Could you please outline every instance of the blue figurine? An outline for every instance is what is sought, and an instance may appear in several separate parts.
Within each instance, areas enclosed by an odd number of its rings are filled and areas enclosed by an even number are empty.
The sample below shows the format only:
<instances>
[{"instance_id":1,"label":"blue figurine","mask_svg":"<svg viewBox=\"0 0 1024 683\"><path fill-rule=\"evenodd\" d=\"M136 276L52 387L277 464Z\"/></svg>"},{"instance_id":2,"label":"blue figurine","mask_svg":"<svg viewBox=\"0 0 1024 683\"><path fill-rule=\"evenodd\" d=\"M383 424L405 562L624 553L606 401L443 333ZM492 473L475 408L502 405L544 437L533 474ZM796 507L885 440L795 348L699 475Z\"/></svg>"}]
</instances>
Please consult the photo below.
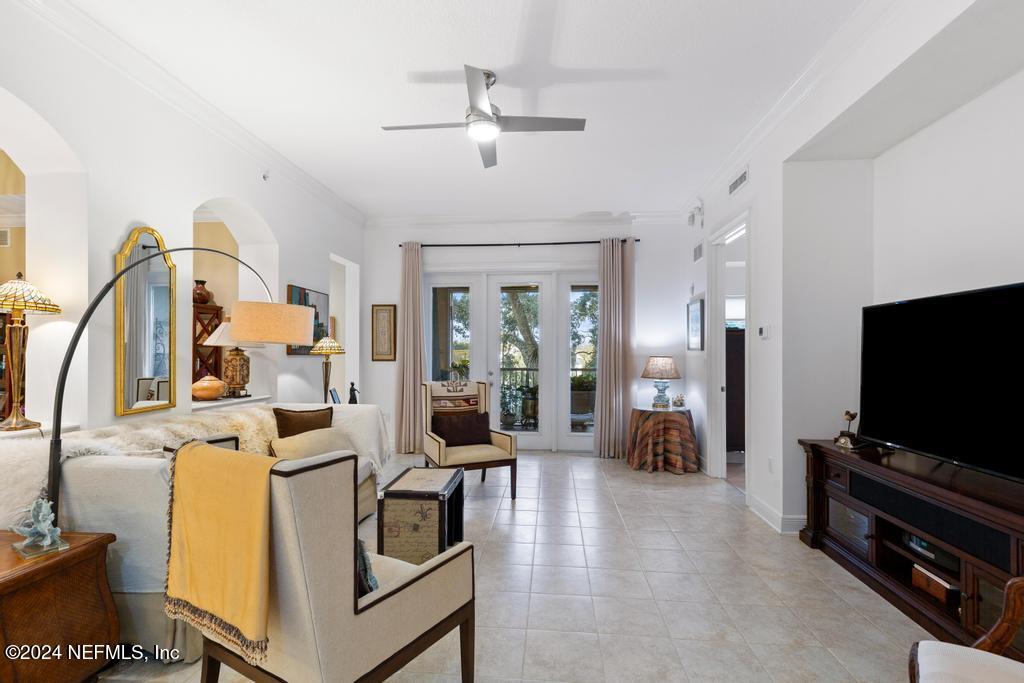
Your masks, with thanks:
<instances>
[{"instance_id":1,"label":"blue figurine","mask_svg":"<svg viewBox=\"0 0 1024 683\"><path fill-rule=\"evenodd\" d=\"M11 530L27 539L19 545L24 546L39 546L46 548L61 544L60 528L53 526L54 515L51 502L44 498L38 498L25 511L30 513L30 522L23 526L13 526Z\"/></svg>"}]
</instances>

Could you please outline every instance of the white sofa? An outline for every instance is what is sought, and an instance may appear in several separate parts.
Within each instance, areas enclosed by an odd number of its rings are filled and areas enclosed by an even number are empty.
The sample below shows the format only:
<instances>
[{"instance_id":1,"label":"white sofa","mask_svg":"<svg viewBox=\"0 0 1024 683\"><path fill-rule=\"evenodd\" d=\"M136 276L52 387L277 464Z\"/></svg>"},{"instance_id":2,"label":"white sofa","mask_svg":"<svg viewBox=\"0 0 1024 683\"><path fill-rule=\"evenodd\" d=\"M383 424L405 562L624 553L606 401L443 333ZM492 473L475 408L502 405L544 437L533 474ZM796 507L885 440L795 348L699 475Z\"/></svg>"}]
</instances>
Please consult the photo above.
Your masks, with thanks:
<instances>
[{"instance_id":1,"label":"white sofa","mask_svg":"<svg viewBox=\"0 0 1024 683\"><path fill-rule=\"evenodd\" d=\"M231 433L240 435L241 450L266 453L269 440L277 436L270 407L306 410L322 408L325 404L276 404L268 406L213 410L190 416L174 416L121 423L116 426L70 434L65 441L66 458L62 467L60 526L67 530L113 532L118 540L108 548L108 576L118 609L122 641L178 649L186 660L193 661L201 655L201 640L197 632L164 616L163 606L166 572L169 454L163 453L163 446L176 447L189 439ZM378 473L392 453L380 408L370 405L334 405L333 426L343 429L349 442L338 444L338 450L351 450L359 454L360 519L375 510ZM103 454L73 455L76 451Z\"/></svg>"}]
</instances>

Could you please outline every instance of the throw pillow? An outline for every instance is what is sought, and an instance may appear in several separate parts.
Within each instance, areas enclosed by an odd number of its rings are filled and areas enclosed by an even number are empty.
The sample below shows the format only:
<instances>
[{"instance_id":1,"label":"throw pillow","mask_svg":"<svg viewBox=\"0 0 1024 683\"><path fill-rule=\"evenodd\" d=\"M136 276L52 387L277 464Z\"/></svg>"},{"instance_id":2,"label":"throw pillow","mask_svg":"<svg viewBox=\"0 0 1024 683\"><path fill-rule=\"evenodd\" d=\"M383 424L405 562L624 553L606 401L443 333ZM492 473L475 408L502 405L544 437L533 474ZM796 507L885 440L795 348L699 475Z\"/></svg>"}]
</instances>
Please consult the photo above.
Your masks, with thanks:
<instances>
[{"instance_id":1,"label":"throw pillow","mask_svg":"<svg viewBox=\"0 0 1024 683\"><path fill-rule=\"evenodd\" d=\"M272 440L269 447L269 454L273 457L285 459L298 459L343 450L353 450L350 440L343 429L334 427L320 429L316 429L292 436Z\"/></svg>"},{"instance_id":2,"label":"throw pillow","mask_svg":"<svg viewBox=\"0 0 1024 683\"><path fill-rule=\"evenodd\" d=\"M360 538L358 542L357 572L358 576L358 597L361 597L379 588L378 580L373 573L370 559L364 541Z\"/></svg>"},{"instance_id":3,"label":"throw pillow","mask_svg":"<svg viewBox=\"0 0 1024 683\"><path fill-rule=\"evenodd\" d=\"M273 409L277 425L278 437L285 438L309 431L330 427L333 419L333 408L328 408L305 411L291 410L280 408Z\"/></svg>"},{"instance_id":4,"label":"throw pillow","mask_svg":"<svg viewBox=\"0 0 1024 683\"><path fill-rule=\"evenodd\" d=\"M467 412L444 415L432 415L431 431L444 439L447 447L483 444L490 444L491 440L488 413Z\"/></svg>"}]
</instances>

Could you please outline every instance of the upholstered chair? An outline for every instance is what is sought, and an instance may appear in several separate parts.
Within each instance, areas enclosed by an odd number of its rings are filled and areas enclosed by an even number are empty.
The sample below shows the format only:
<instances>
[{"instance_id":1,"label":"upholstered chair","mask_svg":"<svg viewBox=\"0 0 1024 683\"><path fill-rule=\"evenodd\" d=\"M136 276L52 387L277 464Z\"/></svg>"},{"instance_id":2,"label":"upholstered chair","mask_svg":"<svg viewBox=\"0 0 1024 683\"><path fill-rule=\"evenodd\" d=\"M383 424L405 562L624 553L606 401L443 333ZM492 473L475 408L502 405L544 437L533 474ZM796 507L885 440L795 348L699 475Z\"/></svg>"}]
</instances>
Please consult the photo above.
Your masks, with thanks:
<instances>
[{"instance_id":1,"label":"upholstered chair","mask_svg":"<svg viewBox=\"0 0 1024 683\"><path fill-rule=\"evenodd\" d=\"M516 436L496 430L490 430L491 443L459 446L447 446L445 440L432 431L432 419L434 415L447 415L470 412L489 412L489 393L487 382L448 381L422 384L423 400L424 449L428 466L444 468L459 467L469 470L476 469L484 470L481 475L485 480L487 468L508 466L510 470L510 495L513 500L516 496Z\"/></svg>"},{"instance_id":2,"label":"upholstered chair","mask_svg":"<svg viewBox=\"0 0 1024 683\"><path fill-rule=\"evenodd\" d=\"M386 679L454 628L460 628L462 681L473 681L474 592L472 544L461 543L419 566L371 553L371 566L380 588L358 598L356 564L356 455L344 451L296 460L280 460L271 471L271 564L267 658L258 667L250 665L212 634L204 634L202 682L216 683L222 663L257 682L276 681L306 682L377 681Z\"/></svg>"},{"instance_id":3,"label":"upholstered chair","mask_svg":"<svg viewBox=\"0 0 1024 683\"><path fill-rule=\"evenodd\" d=\"M988 683L1007 683L1024 681L1024 663L1002 656L1019 632L1024 618L1024 577L1010 578L1005 588L1003 609L1000 619L980 638L969 647L937 641L921 641L913 645L910 653L909 674L911 683L944 683L954 681L976 681Z\"/></svg>"}]
</instances>

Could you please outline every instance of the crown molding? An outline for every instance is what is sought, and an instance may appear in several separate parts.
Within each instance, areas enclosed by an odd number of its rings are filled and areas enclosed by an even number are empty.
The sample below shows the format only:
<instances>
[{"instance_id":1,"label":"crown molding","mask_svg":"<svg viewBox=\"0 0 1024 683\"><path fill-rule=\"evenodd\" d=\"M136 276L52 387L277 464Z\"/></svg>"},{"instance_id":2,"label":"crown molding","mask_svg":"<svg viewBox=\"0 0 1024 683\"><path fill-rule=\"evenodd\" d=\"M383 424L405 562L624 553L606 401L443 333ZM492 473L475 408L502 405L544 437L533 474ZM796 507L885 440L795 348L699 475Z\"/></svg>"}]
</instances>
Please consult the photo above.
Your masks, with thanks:
<instances>
[{"instance_id":1,"label":"crown molding","mask_svg":"<svg viewBox=\"0 0 1024 683\"><path fill-rule=\"evenodd\" d=\"M88 52L117 70L138 85L161 99L192 120L225 140L275 175L279 173L358 225L363 226L367 219L362 212L344 200L328 187L203 98L142 52L66 0L14 0L19 4L66 36Z\"/></svg>"},{"instance_id":2,"label":"crown molding","mask_svg":"<svg viewBox=\"0 0 1024 683\"><path fill-rule=\"evenodd\" d=\"M684 205L689 208L701 203L700 197L710 194L712 189L719 183L724 182L745 165L757 147L801 104L811 95L820 83L848 58L850 54L865 42L871 34L897 11L898 3L891 0L868 0L855 9L849 18L826 43L769 110L754 126Z\"/></svg>"},{"instance_id":3,"label":"crown molding","mask_svg":"<svg viewBox=\"0 0 1024 683\"><path fill-rule=\"evenodd\" d=\"M626 212L615 214L608 212L588 212L569 217L542 217L496 218L492 216L443 215L391 217L385 218L369 218L366 222L367 229L470 227L493 228L512 228L527 225L589 225L600 226L607 225L628 227L634 220L633 214Z\"/></svg>"}]
</instances>

